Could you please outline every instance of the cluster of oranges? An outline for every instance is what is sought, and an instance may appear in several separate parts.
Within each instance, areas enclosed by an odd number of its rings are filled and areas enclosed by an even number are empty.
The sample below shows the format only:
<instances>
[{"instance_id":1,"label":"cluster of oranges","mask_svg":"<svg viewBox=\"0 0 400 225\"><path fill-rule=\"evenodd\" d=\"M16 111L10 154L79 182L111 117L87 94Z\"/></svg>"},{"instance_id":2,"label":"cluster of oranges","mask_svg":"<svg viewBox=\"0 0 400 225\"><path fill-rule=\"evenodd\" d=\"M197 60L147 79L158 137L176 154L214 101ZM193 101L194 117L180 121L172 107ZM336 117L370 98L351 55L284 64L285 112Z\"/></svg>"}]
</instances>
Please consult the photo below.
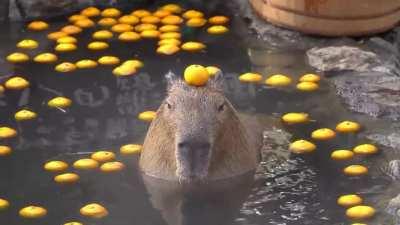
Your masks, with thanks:
<instances>
[{"instance_id":1,"label":"cluster of oranges","mask_svg":"<svg viewBox=\"0 0 400 225\"><path fill-rule=\"evenodd\" d=\"M225 26L229 23L229 18L222 15L216 15L206 18L203 12L193 9L185 10L178 5L174 4L167 4L152 12L144 9L137 9L128 14L123 15L119 9L115 8L108 8L101 10L95 7L89 7L84 9L78 14L71 15L68 19L69 23L58 30L47 34L48 39L55 42L54 48L54 52L72 52L77 50L77 35L85 31L92 32L92 39L94 40L87 45L87 49L94 51L100 51L109 48L109 44L107 41L111 40L115 37L122 42L135 42L145 39L158 39L156 50L157 54L170 55L174 54L180 50L191 52L197 52L206 48L206 44L196 41L189 40L185 42L182 41L182 37L181 30L183 26L199 29L206 26L206 31L210 34L216 35L223 34L230 30ZM59 62L58 56L52 52L43 52L32 57L35 63L48 64L52 64L57 63L54 68L58 72L63 73L75 71L77 69L88 69L96 67L99 65L114 65L113 74L117 76L127 76L135 74L137 70L145 65L140 60L134 59L123 62L116 56L105 55L97 59L82 59L75 62ZM14 76L2 86L0 83L0 95L7 89L20 90L29 86L29 82L20 76ZM28 53L20 51L12 53L7 56L7 61L18 64L30 61L31 57ZM30 39L25 39L18 42L16 45L18 49L26 51L36 49L40 46L36 40ZM33 31L47 31L51 26L45 21L32 21L27 25L27 29Z\"/></svg>"},{"instance_id":2,"label":"cluster of oranges","mask_svg":"<svg viewBox=\"0 0 400 225\"><path fill-rule=\"evenodd\" d=\"M339 197L337 203L342 206L347 208L346 214L350 219L359 220L364 220L372 217L375 213L375 209L370 206L363 205L363 199L359 196L355 194L348 194ZM335 131L329 128L322 128L315 130L311 133L311 138L318 141L327 141L333 139L338 135L336 133L350 134L358 132L361 128L360 124L352 121L342 121L336 125ZM347 150L341 149L332 151L331 156L330 154L331 159L338 161L343 161L352 159L356 155L371 155L377 153L378 149L375 145L369 144L362 144L355 147L351 150ZM296 154L303 154L310 153L316 150L317 146L313 143L309 141L301 139L295 141L290 144L289 149ZM288 113L282 116L282 121L289 125L304 123L311 121L307 113ZM343 168L343 173L348 176L355 177L364 175L368 173L368 168L365 166L356 164L354 165L349 165Z\"/></svg>"},{"instance_id":3,"label":"cluster of oranges","mask_svg":"<svg viewBox=\"0 0 400 225\"><path fill-rule=\"evenodd\" d=\"M114 173L120 171L126 167L122 162L116 161L116 154L112 151L100 150L102 151L97 151L91 154L90 158L84 158L76 160L72 165L75 170L95 170L99 168L102 173ZM79 181L80 177L76 172L65 172L69 167L67 162L57 160L53 160L45 163L43 167L45 170L57 174L53 177L55 182L61 184L66 185L75 183ZM81 215L94 218L101 218L108 215L107 209L103 206L97 203L89 203L81 208L80 211ZM43 217L47 215L47 211L44 207L36 205L28 205L19 210L19 214L21 217L34 219ZM128 144L120 147L120 155L136 155L140 153L142 146L137 144ZM4 199L0 199L0 210L5 210L10 206L10 202ZM6 151L7 146L0 146L0 152ZM78 222L70 222L65 225L72 224L81 224Z\"/></svg>"},{"instance_id":4,"label":"cluster of oranges","mask_svg":"<svg viewBox=\"0 0 400 225\"><path fill-rule=\"evenodd\" d=\"M370 206L362 205L363 200L360 196L353 194L339 196L337 203L342 206L347 208L346 215L350 218L356 220L364 220L372 217L375 213L375 209ZM312 139L319 141L327 141L333 139L337 136L336 132L347 134L355 133L359 131L361 128L360 124L352 121L342 121L336 125L335 131L329 128L321 128L314 131L310 135ZM332 160L341 161L350 160L356 155L371 155L377 153L378 149L375 145L369 144L362 144L355 147L351 150L347 150L341 149L332 151L330 156ZM309 92L314 91L319 89L320 76L310 73L300 77L296 87L299 91ZM317 149L317 145L307 140L301 139L295 141L290 144L289 149L296 154L305 154L313 152ZM310 122L311 120L308 113L301 112L294 112L283 115L281 119L286 125L292 125ZM267 86L274 87L284 87L288 86L292 83L292 79L289 76L281 74L276 74L268 77L264 82ZM368 168L365 166L356 164L358 165L349 165L343 168L343 173L348 176L361 176L368 173ZM239 76L239 81L247 83L261 83L263 80L263 75L256 73L248 72ZM363 225L361 224L355 223L358 225Z\"/></svg>"},{"instance_id":5,"label":"cluster of oranges","mask_svg":"<svg viewBox=\"0 0 400 225\"><path fill-rule=\"evenodd\" d=\"M100 171L107 173L116 172L121 170L125 168L124 164L118 161L115 161L117 155L112 151L106 150L103 150L92 153L90 158L85 158L79 159L73 163L73 168L77 170L94 170L100 168ZM76 183L79 179L79 175L75 173L64 173L69 167L68 163L61 161L56 160L54 161L49 161L44 165L44 169L48 171L58 173L63 172L53 178L55 182L64 184L69 183ZM120 147L120 154L123 155L139 154L141 150L141 145L135 144L128 144Z\"/></svg>"},{"instance_id":6,"label":"cluster of oranges","mask_svg":"<svg viewBox=\"0 0 400 225\"><path fill-rule=\"evenodd\" d=\"M300 77L299 81L296 86L298 90L306 92L310 92L315 91L319 89L319 85L320 77L319 75L313 74L309 73L311 74L306 74ZM271 87L283 87L288 86L292 83L292 79L289 76L281 74L275 74L270 76L265 80L265 84ZM261 74L249 72L243 74L239 76L239 80L242 82L251 83L259 83L263 80L263 76Z\"/></svg>"},{"instance_id":7,"label":"cluster of oranges","mask_svg":"<svg viewBox=\"0 0 400 225\"><path fill-rule=\"evenodd\" d=\"M73 35L81 33L84 29L93 28L98 28L92 34L93 41L87 45L88 49L96 51L106 49L109 47L107 40L111 40L116 36L119 41L126 42L136 42L145 39L153 39L158 40L157 45L156 52L160 54L169 55L175 54L181 49L185 51L194 52L202 50L206 48L205 44L195 41L188 41L183 44L181 40L182 36L180 31L183 26L194 28L201 28L207 26L206 31L210 34L216 35L223 34L230 30L225 26L229 21L228 17L221 15L215 15L206 19L203 12L194 9L186 10L175 4L167 4L154 11L142 9L138 9L124 15L118 8L107 8L102 11L95 7L89 7L76 14L69 17L70 24L63 27L58 31L51 32L47 35L48 39L55 41L56 43L54 50L58 52L67 52L77 50L76 44L77 40ZM45 21L34 21L29 23L27 29L35 31L41 31L46 30L50 27ZM33 40L28 39L20 42L17 46L21 48L33 49L38 47L38 43ZM17 55L11 55L10 60L14 62L21 62L29 60L29 56L22 54Z\"/></svg>"},{"instance_id":8,"label":"cluster of oranges","mask_svg":"<svg viewBox=\"0 0 400 225\"><path fill-rule=\"evenodd\" d=\"M229 18L222 15L216 15L206 18L203 12L194 9L186 10L175 4L167 4L152 12L144 9L137 9L128 14L123 15L118 8L108 8L101 10L95 7L84 8L79 14L70 15L68 19L69 23L58 30L47 33L47 38L55 43L53 52L44 52L33 56L33 62L50 65L57 63L54 67L55 71L62 73L72 72L78 69L90 69L99 65L116 66L112 72L115 76L129 76L135 74L139 68L143 67L144 63L137 59L130 59L122 62L117 56L105 55L97 59L82 59L75 62L60 62L56 52L72 52L77 50L77 35L85 31L92 32L92 41L87 45L87 49L94 51L100 51L109 47L108 41L116 36L120 42L135 42L145 39L158 39L156 53L167 55L173 54L181 49L190 52L197 52L206 48L205 44L195 41L182 42L182 36L180 32L183 26L200 29L205 26L208 33L216 35L225 33L229 30L226 26L229 22ZM16 44L17 48L25 51L11 53L6 58L8 62L17 64L30 61L31 57L26 51L37 49L40 44L34 39L23 39ZM4 84L0 84L0 95L7 90L22 90L30 86L29 81L24 77L17 75L8 79ZM72 100L64 96L58 96L48 101L48 107L63 109L71 106ZM50 25L44 21L32 21L27 25L27 29L32 31L43 32L50 29ZM15 119L20 121L33 119L37 117L36 113L27 109L23 109L15 114ZM15 136L16 132L11 128L6 127L1 130L7 136ZM209 68L215 71L215 66Z\"/></svg>"}]
</instances>

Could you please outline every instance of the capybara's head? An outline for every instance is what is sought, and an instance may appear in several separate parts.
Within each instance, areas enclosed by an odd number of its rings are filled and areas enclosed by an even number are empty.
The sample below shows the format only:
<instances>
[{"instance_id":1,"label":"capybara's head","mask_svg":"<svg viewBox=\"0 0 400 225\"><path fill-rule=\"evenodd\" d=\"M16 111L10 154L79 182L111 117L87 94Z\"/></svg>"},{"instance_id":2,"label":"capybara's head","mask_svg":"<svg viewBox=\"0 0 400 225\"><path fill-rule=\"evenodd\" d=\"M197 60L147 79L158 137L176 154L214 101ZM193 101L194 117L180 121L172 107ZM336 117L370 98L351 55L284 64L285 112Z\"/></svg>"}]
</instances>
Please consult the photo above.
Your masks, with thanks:
<instances>
[{"instance_id":1,"label":"capybara's head","mask_svg":"<svg viewBox=\"0 0 400 225\"><path fill-rule=\"evenodd\" d=\"M168 93L165 99L161 104L154 119L151 124L145 138L140 158L139 165L144 174L167 180L177 180L181 183L193 183L201 181L217 180L239 175L255 169L258 163L256 142L252 141L233 106L225 97L223 93L223 83L222 74L218 74L209 80L206 85L198 87L188 85L183 80L175 78L170 72L167 76L168 84Z\"/></svg>"},{"instance_id":2,"label":"capybara's head","mask_svg":"<svg viewBox=\"0 0 400 225\"><path fill-rule=\"evenodd\" d=\"M201 180L207 177L215 143L219 135L223 132L223 126L235 113L234 109L224 96L222 85L222 74L220 73L208 81L207 85L200 87L190 86L180 79L177 79L174 74L170 73L167 76L168 84L168 94L161 106L157 116L162 117L168 122L168 127L174 136L174 140L176 165L176 175L180 181L184 181Z\"/></svg>"}]
</instances>

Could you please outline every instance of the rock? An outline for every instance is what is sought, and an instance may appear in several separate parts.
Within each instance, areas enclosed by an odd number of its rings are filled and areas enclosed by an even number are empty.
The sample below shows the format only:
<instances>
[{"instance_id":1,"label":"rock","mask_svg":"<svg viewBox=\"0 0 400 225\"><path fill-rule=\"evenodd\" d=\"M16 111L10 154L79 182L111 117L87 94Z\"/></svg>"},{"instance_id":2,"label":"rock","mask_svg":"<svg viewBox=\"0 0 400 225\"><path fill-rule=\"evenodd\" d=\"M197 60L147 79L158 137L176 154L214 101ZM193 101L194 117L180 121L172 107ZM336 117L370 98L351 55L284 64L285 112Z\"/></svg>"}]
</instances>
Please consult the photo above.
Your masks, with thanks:
<instances>
[{"instance_id":1,"label":"rock","mask_svg":"<svg viewBox=\"0 0 400 225\"><path fill-rule=\"evenodd\" d=\"M336 46L315 47L307 51L307 57L310 65L320 71L325 72L340 72L345 71L368 72L372 71L386 73L391 73L400 76L400 52L399 48L400 44L400 35L395 32L391 32L387 36L388 41L380 37L374 37L362 40L357 45L361 47L353 46L356 44Z\"/></svg>"},{"instance_id":2,"label":"rock","mask_svg":"<svg viewBox=\"0 0 400 225\"><path fill-rule=\"evenodd\" d=\"M374 142L387 147L394 149L400 150L400 127L398 127L391 125L393 126L384 127L386 128L376 129L376 128L370 131L367 131L366 136L366 137Z\"/></svg>"},{"instance_id":3,"label":"rock","mask_svg":"<svg viewBox=\"0 0 400 225\"><path fill-rule=\"evenodd\" d=\"M366 42L366 46L378 55L380 60L383 63L374 70L392 73L400 77L400 32L398 37L394 36L391 38L386 38L389 40L386 40L380 37L375 37L371 38ZM391 35L395 35L394 32L390 32Z\"/></svg>"},{"instance_id":4,"label":"rock","mask_svg":"<svg viewBox=\"0 0 400 225\"><path fill-rule=\"evenodd\" d=\"M320 71L326 72L349 71L365 72L370 71L379 71L383 70L379 67L383 64L376 53L362 50L360 48L348 46L330 46L319 48L320 47L313 48L307 51L307 55L309 64L313 67ZM387 72L386 70L381 72Z\"/></svg>"},{"instance_id":5,"label":"rock","mask_svg":"<svg viewBox=\"0 0 400 225\"><path fill-rule=\"evenodd\" d=\"M263 146L261 150L261 154L262 158L261 166L258 171L260 174L260 171L273 171L276 167L284 162L289 159L290 153L288 149L292 135L284 130L276 127L273 127L268 129L263 132Z\"/></svg>"},{"instance_id":6,"label":"rock","mask_svg":"<svg viewBox=\"0 0 400 225\"><path fill-rule=\"evenodd\" d=\"M399 53L400 51L400 26L396 27L384 35L383 38L386 41L390 43L396 48Z\"/></svg>"},{"instance_id":7,"label":"rock","mask_svg":"<svg viewBox=\"0 0 400 225\"><path fill-rule=\"evenodd\" d=\"M395 42L395 39L398 39L396 38L394 38L393 42L391 42L380 37L373 37L369 39L366 42L367 47L372 49L374 51L378 51L378 54L381 55L385 54L390 57L394 55L398 55L399 54L399 50L397 46L399 43Z\"/></svg>"},{"instance_id":8,"label":"rock","mask_svg":"<svg viewBox=\"0 0 400 225\"><path fill-rule=\"evenodd\" d=\"M329 77L335 86L337 94L342 98L349 109L375 117L386 118L393 120L400 120L400 30L397 28L392 31L380 36L362 39L357 46L351 45L332 46L322 47L315 47L307 51L307 57L309 64ZM399 136L395 133L390 133L386 135L374 134L370 135L371 139L376 139L384 145L391 147L399 146Z\"/></svg>"},{"instance_id":9,"label":"rock","mask_svg":"<svg viewBox=\"0 0 400 225\"><path fill-rule=\"evenodd\" d=\"M292 135L284 130L276 127L271 127L273 128L264 131L263 134L263 144L266 149L272 150L278 148L284 148L286 152L287 148L290 143L290 138L291 140Z\"/></svg>"},{"instance_id":10,"label":"rock","mask_svg":"<svg viewBox=\"0 0 400 225\"><path fill-rule=\"evenodd\" d=\"M10 0L9 3L8 10L8 14L6 13L4 14L9 16L7 17L9 18L5 18L5 20L12 19L10 20L17 21L22 20L22 16L17 4L17 0ZM3 11L5 12L7 11Z\"/></svg>"},{"instance_id":11,"label":"rock","mask_svg":"<svg viewBox=\"0 0 400 225\"><path fill-rule=\"evenodd\" d=\"M378 72L368 72L364 73L347 73L340 76L336 76L331 79L336 87L337 94L343 99L345 104L352 110L356 112L367 114L374 117L388 118L394 120L400 120L400 77L391 74ZM366 67L370 67L367 64Z\"/></svg>"},{"instance_id":12,"label":"rock","mask_svg":"<svg viewBox=\"0 0 400 225\"><path fill-rule=\"evenodd\" d=\"M388 165L383 168L383 172L393 180L396 181L400 181L400 160L396 159L389 162Z\"/></svg>"},{"instance_id":13,"label":"rock","mask_svg":"<svg viewBox=\"0 0 400 225\"><path fill-rule=\"evenodd\" d=\"M387 206L385 211L389 214L396 217L397 223L396 223L397 225L400 221L400 193L399 195L391 200L390 201Z\"/></svg>"}]
</instances>

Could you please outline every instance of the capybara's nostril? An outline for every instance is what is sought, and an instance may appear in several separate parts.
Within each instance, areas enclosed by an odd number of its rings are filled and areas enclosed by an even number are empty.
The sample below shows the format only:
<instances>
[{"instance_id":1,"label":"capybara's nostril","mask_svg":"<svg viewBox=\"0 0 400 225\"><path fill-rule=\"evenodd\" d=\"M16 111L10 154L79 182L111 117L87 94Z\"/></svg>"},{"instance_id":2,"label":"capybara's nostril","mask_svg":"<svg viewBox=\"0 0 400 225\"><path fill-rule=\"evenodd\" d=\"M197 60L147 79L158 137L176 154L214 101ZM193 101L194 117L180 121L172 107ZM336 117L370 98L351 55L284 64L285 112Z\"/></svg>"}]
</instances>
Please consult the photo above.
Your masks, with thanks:
<instances>
[{"instance_id":1,"label":"capybara's nostril","mask_svg":"<svg viewBox=\"0 0 400 225\"><path fill-rule=\"evenodd\" d=\"M187 148L187 143L185 142L179 142L178 144L178 148L181 149L185 148L186 146Z\"/></svg>"}]
</instances>

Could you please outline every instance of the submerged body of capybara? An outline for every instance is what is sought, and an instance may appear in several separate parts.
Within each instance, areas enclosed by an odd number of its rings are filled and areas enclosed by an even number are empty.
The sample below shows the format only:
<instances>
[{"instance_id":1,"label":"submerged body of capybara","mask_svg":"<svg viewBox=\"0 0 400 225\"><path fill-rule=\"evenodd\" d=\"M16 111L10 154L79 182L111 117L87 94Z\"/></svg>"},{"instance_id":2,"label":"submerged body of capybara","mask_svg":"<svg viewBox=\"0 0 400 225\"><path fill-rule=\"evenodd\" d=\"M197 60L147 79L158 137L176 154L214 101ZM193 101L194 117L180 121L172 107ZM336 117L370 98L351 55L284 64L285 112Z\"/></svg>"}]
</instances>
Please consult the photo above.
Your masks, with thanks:
<instances>
[{"instance_id":1,"label":"submerged body of capybara","mask_svg":"<svg viewBox=\"0 0 400 225\"><path fill-rule=\"evenodd\" d=\"M214 180L236 176L253 170L257 167L259 160L259 151L262 139L261 132L254 134L249 132L244 125L230 102L224 97L222 75L218 74L215 78L209 80L207 85L199 87L190 86L170 73L167 77L168 81L168 94L157 111L156 117L152 122L145 139L139 164L143 172L147 175L168 180L175 180L183 182Z\"/></svg>"}]
</instances>

